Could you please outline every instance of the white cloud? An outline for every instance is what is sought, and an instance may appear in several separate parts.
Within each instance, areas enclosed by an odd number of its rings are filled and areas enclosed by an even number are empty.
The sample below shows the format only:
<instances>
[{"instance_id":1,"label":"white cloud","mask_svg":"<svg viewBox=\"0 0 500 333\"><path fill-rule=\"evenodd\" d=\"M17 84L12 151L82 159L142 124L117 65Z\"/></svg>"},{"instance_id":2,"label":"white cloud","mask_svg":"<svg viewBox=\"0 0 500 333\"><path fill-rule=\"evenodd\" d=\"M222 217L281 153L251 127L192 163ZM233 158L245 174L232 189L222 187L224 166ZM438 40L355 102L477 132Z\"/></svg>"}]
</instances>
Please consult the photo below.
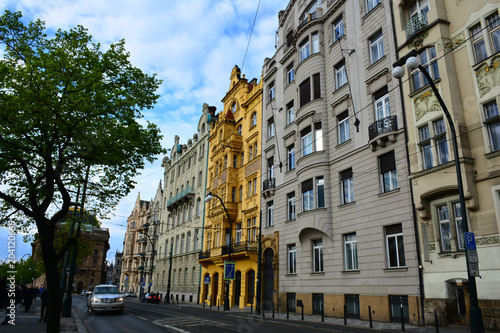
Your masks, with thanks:
<instances>
[{"instance_id":1,"label":"white cloud","mask_svg":"<svg viewBox=\"0 0 500 333\"><path fill-rule=\"evenodd\" d=\"M258 2L245 0L168 0L123 1L113 0L0 0L0 6L13 10L21 10L28 21L38 18L46 21L46 26L53 31L59 28L66 30L80 24L88 29L95 42L100 42L103 47L124 38L133 64L149 74L156 73L163 83L158 92L162 96L153 110L144 110L145 120L158 124L164 136L162 143L165 148L172 148L174 135L180 135L182 143L186 143L196 131L203 103L217 106L219 111L222 107L221 101L229 87L229 76L234 65L242 66L243 61ZM288 0L274 1L261 1L259 12L247 56L242 71L248 79L261 78L263 60L274 55L275 31L278 26L278 12L286 7ZM156 193L158 182L163 179L160 156L158 161L148 166L137 179L138 185L116 208L114 217L107 222L103 220L103 226L110 229L111 237L109 259L117 249L121 250L127 218L132 211L139 191L143 200L151 200Z\"/></svg>"}]
</instances>

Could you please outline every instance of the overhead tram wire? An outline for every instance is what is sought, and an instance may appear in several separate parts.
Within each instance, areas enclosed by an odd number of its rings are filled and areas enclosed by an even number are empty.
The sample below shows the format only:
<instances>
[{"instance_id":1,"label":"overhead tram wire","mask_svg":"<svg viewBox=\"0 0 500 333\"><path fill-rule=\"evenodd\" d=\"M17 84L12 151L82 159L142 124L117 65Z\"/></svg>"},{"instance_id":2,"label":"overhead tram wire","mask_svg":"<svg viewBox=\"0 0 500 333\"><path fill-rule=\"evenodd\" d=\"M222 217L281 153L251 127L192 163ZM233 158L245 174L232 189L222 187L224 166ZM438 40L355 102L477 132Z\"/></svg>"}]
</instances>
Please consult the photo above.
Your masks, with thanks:
<instances>
[{"instance_id":1,"label":"overhead tram wire","mask_svg":"<svg viewBox=\"0 0 500 333\"><path fill-rule=\"evenodd\" d=\"M259 0L255 15L251 30L248 41L244 57L241 68L241 72L243 73L243 69L247 55L251 39L255 25L259 9L261 1L262 0Z\"/></svg>"}]
</instances>

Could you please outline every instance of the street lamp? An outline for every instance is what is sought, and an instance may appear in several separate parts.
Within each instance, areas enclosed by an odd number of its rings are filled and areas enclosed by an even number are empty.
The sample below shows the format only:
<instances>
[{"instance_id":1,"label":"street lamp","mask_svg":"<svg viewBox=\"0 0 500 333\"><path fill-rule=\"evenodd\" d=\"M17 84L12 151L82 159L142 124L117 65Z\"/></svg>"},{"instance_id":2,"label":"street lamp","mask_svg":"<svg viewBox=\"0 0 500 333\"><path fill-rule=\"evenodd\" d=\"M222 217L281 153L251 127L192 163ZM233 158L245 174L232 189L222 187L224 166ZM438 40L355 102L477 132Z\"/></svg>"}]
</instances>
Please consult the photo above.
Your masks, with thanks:
<instances>
[{"instance_id":1,"label":"street lamp","mask_svg":"<svg viewBox=\"0 0 500 333\"><path fill-rule=\"evenodd\" d=\"M228 261L231 261L231 246L232 230L231 219L229 214L225 206L223 201L220 197L216 195L211 192L209 192L206 197L204 201L208 203L210 201L215 197L219 199L227 215L229 223L229 240L228 257ZM229 304L229 286L230 282L228 279L226 282L225 288L224 307L224 311L228 311L230 307Z\"/></svg>"},{"instance_id":2,"label":"street lamp","mask_svg":"<svg viewBox=\"0 0 500 333\"><path fill-rule=\"evenodd\" d=\"M150 237L147 233L140 233L139 236L146 236L150 243L152 247L151 265L150 274L150 282L148 285L148 293L152 292L151 291L151 282L153 278L154 257L155 255L154 243L152 241Z\"/></svg>"},{"instance_id":3,"label":"street lamp","mask_svg":"<svg viewBox=\"0 0 500 333\"><path fill-rule=\"evenodd\" d=\"M405 75L405 71L402 67L404 63L410 72L418 68L426 78L432 89L448 121L452 138L452 143L454 152L457 180L457 184L459 195L459 199L464 228L464 232L468 232L468 225L466 211L465 199L462 180L457 141L456 133L452 118L439 92L426 68L419 63L416 49L412 51L394 63L392 73L393 77L400 79ZM481 310L478 305L476 282L475 277L470 270L468 250L466 246L466 262L468 275L470 296L470 333L480 333L484 332L484 328ZM466 238L464 234L464 240Z\"/></svg>"}]
</instances>

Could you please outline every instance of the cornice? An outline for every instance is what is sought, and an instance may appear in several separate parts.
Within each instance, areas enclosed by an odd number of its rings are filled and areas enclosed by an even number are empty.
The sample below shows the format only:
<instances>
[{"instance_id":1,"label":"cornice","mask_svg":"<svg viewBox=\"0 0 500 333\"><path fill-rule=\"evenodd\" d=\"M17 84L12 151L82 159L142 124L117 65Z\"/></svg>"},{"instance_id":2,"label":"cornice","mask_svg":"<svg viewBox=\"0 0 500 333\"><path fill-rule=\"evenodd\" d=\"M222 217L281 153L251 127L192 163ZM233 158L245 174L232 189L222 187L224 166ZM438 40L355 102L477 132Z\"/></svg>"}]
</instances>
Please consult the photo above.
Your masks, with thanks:
<instances>
[{"instance_id":1,"label":"cornice","mask_svg":"<svg viewBox=\"0 0 500 333\"><path fill-rule=\"evenodd\" d=\"M270 71L264 78L264 80L265 82L269 80L271 76L272 76L277 72L277 68L275 65Z\"/></svg>"},{"instance_id":2,"label":"cornice","mask_svg":"<svg viewBox=\"0 0 500 333\"><path fill-rule=\"evenodd\" d=\"M316 112L315 110L311 110L305 113L295 120L296 124L297 125L298 125L304 120L309 117L313 116Z\"/></svg>"}]
</instances>

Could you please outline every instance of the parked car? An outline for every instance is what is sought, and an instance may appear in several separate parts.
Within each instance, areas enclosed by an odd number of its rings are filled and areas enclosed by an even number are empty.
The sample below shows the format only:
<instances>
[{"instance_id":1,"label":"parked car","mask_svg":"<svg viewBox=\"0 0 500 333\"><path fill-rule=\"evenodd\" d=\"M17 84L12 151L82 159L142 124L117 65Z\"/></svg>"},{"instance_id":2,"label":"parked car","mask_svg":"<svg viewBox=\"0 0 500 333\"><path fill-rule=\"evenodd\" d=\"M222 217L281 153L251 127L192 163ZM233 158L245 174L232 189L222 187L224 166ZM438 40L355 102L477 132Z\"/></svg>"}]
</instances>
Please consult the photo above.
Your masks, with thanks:
<instances>
[{"instance_id":1,"label":"parked car","mask_svg":"<svg viewBox=\"0 0 500 333\"><path fill-rule=\"evenodd\" d=\"M124 308L124 299L123 295L119 293L118 287L113 285L99 285L94 288L93 292L90 297L87 297L87 310L90 315L100 312L115 311L122 315Z\"/></svg>"},{"instance_id":2,"label":"parked car","mask_svg":"<svg viewBox=\"0 0 500 333\"><path fill-rule=\"evenodd\" d=\"M87 292L87 290L82 290L81 294L80 295L82 296L86 296Z\"/></svg>"},{"instance_id":3,"label":"parked car","mask_svg":"<svg viewBox=\"0 0 500 333\"><path fill-rule=\"evenodd\" d=\"M125 295L125 297L137 297L137 294L133 292L126 292Z\"/></svg>"},{"instance_id":4,"label":"parked car","mask_svg":"<svg viewBox=\"0 0 500 333\"><path fill-rule=\"evenodd\" d=\"M147 303L153 303L158 304L160 303L160 299L159 294L155 293L147 293L144 297L144 301Z\"/></svg>"}]
</instances>

